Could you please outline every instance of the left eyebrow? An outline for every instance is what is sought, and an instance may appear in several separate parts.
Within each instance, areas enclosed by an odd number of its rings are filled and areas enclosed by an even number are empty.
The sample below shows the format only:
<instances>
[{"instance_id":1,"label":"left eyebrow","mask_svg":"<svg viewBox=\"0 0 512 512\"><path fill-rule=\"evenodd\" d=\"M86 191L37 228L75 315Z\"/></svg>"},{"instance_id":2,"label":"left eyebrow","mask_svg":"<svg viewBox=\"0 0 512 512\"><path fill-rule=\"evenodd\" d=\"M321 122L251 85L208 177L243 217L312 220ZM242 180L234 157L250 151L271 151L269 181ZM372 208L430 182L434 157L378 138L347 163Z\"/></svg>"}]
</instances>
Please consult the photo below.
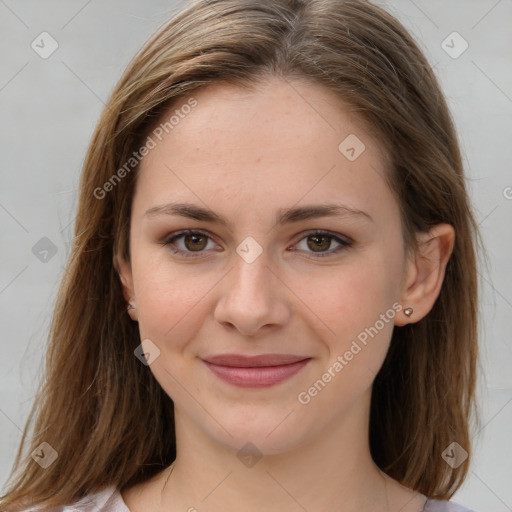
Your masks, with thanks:
<instances>
[{"instance_id":1,"label":"left eyebrow","mask_svg":"<svg viewBox=\"0 0 512 512\"><path fill-rule=\"evenodd\" d=\"M276 215L276 224L280 225L318 218L325 217L362 217L374 222L371 216L366 212L346 206L337 204L323 204L319 205L312 205L279 209ZM208 208L190 203L171 203L163 205L156 206L147 210L144 215L150 217L160 214L180 216L196 220L220 224L227 227L229 223L226 219Z\"/></svg>"},{"instance_id":2,"label":"left eyebrow","mask_svg":"<svg viewBox=\"0 0 512 512\"><path fill-rule=\"evenodd\" d=\"M343 205L333 204L325 204L323 205L311 205L299 207L295 207L279 210L276 220L278 224L290 223L322 217L344 217L359 216L364 217L373 222L372 217L366 212Z\"/></svg>"}]
</instances>

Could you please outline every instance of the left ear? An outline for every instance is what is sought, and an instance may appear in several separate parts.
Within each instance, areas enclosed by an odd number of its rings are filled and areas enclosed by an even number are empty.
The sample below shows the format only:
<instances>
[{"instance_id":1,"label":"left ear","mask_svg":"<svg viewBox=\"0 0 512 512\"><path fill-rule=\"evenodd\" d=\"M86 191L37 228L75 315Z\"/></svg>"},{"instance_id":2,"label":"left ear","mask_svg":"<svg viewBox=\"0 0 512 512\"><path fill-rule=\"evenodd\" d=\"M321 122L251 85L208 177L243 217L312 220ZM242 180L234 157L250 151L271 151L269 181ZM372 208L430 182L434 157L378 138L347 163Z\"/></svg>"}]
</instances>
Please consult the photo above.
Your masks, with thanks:
<instances>
[{"instance_id":1,"label":"left ear","mask_svg":"<svg viewBox=\"0 0 512 512\"><path fill-rule=\"evenodd\" d=\"M438 224L431 228L428 232L417 235L418 247L407 263L406 273L402 290L401 303L403 308L400 314L395 317L395 325L400 326L419 321L430 312L440 292L444 278L447 264L453 251L455 239L455 230L450 224ZM406 316L404 312L405 308L412 308L413 312L410 316Z\"/></svg>"}]
</instances>

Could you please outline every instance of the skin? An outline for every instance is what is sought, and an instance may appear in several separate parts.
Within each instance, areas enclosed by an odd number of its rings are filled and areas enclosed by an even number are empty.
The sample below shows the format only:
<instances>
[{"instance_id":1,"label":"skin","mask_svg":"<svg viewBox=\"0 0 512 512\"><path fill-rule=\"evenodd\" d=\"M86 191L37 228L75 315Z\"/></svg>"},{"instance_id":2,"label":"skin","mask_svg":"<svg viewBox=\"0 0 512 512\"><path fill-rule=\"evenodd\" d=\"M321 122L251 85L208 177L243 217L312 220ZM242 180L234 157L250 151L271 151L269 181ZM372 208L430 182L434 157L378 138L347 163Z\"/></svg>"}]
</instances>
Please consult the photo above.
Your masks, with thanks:
<instances>
[{"instance_id":1,"label":"skin","mask_svg":"<svg viewBox=\"0 0 512 512\"><path fill-rule=\"evenodd\" d=\"M150 339L161 352L148 368L175 403L177 455L171 478L169 468L145 483L123 490L122 497L131 511L219 511L229 509L252 511L421 511L426 498L404 487L379 471L371 458L367 433L372 382L386 355L394 326L418 321L430 311L440 291L446 265L453 247L454 233L451 225L436 225L430 233L418 234L421 249L411 256L405 251L398 204L383 178L386 158L380 145L365 126L334 94L320 85L271 77L260 82L254 92L232 85L214 84L193 93L198 105L143 159L133 200L130 236L131 261L118 259L125 299L137 307L128 313L139 325L141 340ZM200 359L219 353L288 353L312 358L303 369L288 380L267 388L239 388L218 379ZM401 309L307 405L296 398L323 375L366 327L372 326L395 303L415 309L410 319ZM279 225L274 222L279 209L336 202L367 214L317 218ZM147 216L148 209L176 201L207 207L226 219L229 226L162 213ZM191 258L173 253L164 243L172 234L185 229L200 230L210 238L174 240L174 246L192 254ZM351 162L337 148L350 133L365 143L365 150ZM263 252L249 264L235 251L248 235L257 241ZM250 441L263 456L252 468L242 464L236 452ZM351 246L343 247L333 238L313 240L308 232L317 228L354 240Z\"/></svg>"}]
</instances>

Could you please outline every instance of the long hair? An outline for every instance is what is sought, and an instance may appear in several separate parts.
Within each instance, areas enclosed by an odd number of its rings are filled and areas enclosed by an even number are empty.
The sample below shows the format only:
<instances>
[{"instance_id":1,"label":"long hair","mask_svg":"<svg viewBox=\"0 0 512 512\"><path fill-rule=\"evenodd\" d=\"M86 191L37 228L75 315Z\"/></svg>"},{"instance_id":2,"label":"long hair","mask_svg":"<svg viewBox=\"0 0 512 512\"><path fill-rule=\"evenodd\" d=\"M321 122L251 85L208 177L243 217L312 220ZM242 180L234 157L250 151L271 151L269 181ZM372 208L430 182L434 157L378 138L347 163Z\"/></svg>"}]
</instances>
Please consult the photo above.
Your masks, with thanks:
<instances>
[{"instance_id":1,"label":"long hair","mask_svg":"<svg viewBox=\"0 0 512 512\"><path fill-rule=\"evenodd\" d=\"M176 457L173 404L148 369L133 355L140 342L137 324L128 317L116 263L118 254L128 259L130 211L138 165L126 166L163 114L201 87L213 82L226 82L250 89L262 76L277 76L287 80L305 78L328 88L374 129L389 156L390 168L387 179L399 205L406 247L414 251L414 235L438 223L449 223L456 229L455 245L440 293L430 313L419 322L394 330L388 355L374 382L370 414L369 438L372 457L382 470L406 486L431 497L450 498L464 480L471 456L457 468L451 468L440 455L454 441L471 455L470 426L475 404L475 380L477 356L477 280L476 263L478 232L467 194L459 143L447 105L431 67L405 28L386 11L365 1L323 0L201 0L188 4L154 34L132 60L107 101L88 149L79 184L79 202L70 257L61 283L49 333L45 373L22 436L7 492L0 500L0 509L14 511L35 503L43 510L71 503L110 484L122 489L146 480L170 464ZM58 453L57 459L44 470L30 455L45 441Z\"/></svg>"}]
</instances>

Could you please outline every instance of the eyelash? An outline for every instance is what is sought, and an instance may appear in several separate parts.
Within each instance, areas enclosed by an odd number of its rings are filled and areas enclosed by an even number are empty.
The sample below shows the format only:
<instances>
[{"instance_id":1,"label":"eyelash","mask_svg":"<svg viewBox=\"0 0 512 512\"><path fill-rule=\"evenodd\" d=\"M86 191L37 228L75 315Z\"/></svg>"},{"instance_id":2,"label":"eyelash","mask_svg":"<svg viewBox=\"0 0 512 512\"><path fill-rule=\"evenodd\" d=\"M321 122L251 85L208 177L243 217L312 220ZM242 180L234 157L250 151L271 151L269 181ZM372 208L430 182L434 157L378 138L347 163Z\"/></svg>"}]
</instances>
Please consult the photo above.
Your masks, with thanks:
<instances>
[{"instance_id":1,"label":"eyelash","mask_svg":"<svg viewBox=\"0 0 512 512\"><path fill-rule=\"evenodd\" d=\"M324 230L313 230L305 233L297 243L298 244L303 240L316 235L324 236L333 239L341 245L334 250L326 252L310 253L314 255L313 258L324 258L338 253L352 246L353 242L350 238ZM162 246L167 246L174 253L186 257L201 257L203 256L198 256L206 251L185 251L174 246L175 241L188 235L198 235L203 236L213 241L213 239L205 232L194 230L185 230L177 233L161 242Z\"/></svg>"}]
</instances>

